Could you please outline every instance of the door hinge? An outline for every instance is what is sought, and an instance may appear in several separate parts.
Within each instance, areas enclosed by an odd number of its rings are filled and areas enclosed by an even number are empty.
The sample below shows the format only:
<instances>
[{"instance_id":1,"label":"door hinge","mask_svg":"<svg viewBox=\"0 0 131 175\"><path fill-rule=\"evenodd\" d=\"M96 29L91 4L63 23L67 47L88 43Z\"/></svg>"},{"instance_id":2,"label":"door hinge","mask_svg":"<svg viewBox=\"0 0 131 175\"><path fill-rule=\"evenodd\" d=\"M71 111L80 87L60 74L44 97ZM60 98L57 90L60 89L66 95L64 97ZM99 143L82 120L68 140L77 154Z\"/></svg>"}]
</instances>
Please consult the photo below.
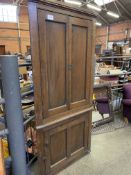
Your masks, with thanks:
<instances>
[{"instance_id":1,"label":"door hinge","mask_svg":"<svg viewBox=\"0 0 131 175\"><path fill-rule=\"evenodd\" d=\"M68 64L68 70L71 70L73 66L72 64Z\"/></svg>"},{"instance_id":2,"label":"door hinge","mask_svg":"<svg viewBox=\"0 0 131 175\"><path fill-rule=\"evenodd\" d=\"M42 157L43 161L47 160L47 158L48 157L44 156Z\"/></svg>"}]
</instances>

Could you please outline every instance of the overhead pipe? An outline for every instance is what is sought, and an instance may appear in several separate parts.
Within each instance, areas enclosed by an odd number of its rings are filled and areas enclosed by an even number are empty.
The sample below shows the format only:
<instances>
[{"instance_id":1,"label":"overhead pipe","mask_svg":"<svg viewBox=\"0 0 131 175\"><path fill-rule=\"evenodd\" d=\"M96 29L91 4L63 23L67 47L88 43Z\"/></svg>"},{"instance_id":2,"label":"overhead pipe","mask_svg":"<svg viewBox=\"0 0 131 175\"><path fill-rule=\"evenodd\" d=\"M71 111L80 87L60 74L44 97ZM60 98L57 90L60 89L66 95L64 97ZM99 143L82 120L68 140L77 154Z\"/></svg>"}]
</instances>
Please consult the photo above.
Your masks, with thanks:
<instances>
[{"instance_id":1,"label":"overhead pipe","mask_svg":"<svg viewBox=\"0 0 131 175\"><path fill-rule=\"evenodd\" d=\"M107 28L106 41L106 48L108 49L109 36L110 26L108 24Z\"/></svg>"}]
</instances>

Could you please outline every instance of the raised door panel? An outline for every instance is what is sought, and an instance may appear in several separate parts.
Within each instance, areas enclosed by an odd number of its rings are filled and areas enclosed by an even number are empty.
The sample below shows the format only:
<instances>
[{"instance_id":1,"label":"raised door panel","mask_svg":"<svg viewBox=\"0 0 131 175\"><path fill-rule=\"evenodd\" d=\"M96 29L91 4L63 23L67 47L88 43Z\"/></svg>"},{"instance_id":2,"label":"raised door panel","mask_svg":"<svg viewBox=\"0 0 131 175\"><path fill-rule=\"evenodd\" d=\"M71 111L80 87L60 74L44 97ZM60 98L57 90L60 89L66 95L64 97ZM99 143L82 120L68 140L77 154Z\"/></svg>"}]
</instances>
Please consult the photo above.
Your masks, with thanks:
<instances>
[{"instance_id":1,"label":"raised door panel","mask_svg":"<svg viewBox=\"0 0 131 175\"><path fill-rule=\"evenodd\" d=\"M88 142L89 135L88 135L90 131L88 130L90 130L90 126L88 120L89 122L90 115L89 117L89 112L82 114L76 117L80 117L78 119L73 121L73 122L70 123L69 128L69 151L71 156L74 156L80 153L80 154L85 151L87 151L90 146Z\"/></svg>"},{"instance_id":2,"label":"raised door panel","mask_svg":"<svg viewBox=\"0 0 131 175\"><path fill-rule=\"evenodd\" d=\"M91 54L90 56L89 53L91 48L90 47L91 44L89 44L90 40L91 30L90 29L90 21L76 18L70 18L70 35L71 41L70 48L71 52L70 57L70 62L71 66L70 77L71 82L70 87L70 94L71 108L83 105L87 105L88 103L88 99L89 99L88 95L87 95L90 90L88 83L91 76L88 70L91 58Z\"/></svg>"},{"instance_id":3,"label":"raised door panel","mask_svg":"<svg viewBox=\"0 0 131 175\"><path fill-rule=\"evenodd\" d=\"M66 101L66 25L63 23L59 23L51 21L47 21L46 24L46 32L47 30L46 37L46 49L47 61L48 79L48 90L49 102L48 100L49 109L50 109L65 105Z\"/></svg>"},{"instance_id":4,"label":"raised door panel","mask_svg":"<svg viewBox=\"0 0 131 175\"><path fill-rule=\"evenodd\" d=\"M71 140L70 145L71 153L73 153L78 150L84 147L84 136L85 138L84 133L85 125L83 121L82 123L80 123L71 127L70 134Z\"/></svg>"},{"instance_id":5,"label":"raised door panel","mask_svg":"<svg viewBox=\"0 0 131 175\"><path fill-rule=\"evenodd\" d=\"M72 25L72 61L71 59L72 63L71 82L71 102L74 102L82 100L86 98L85 90L86 86L86 66L86 55L87 49L86 51L87 45L87 28L75 25Z\"/></svg>"},{"instance_id":6,"label":"raised door panel","mask_svg":"<svg viewBox=\"0 0 131 175\"><path fill-rule=\"evenodd\" d=\"M54 115L58 113L66 111L68 109L67 104L67 99L68 93L67 95L68 87L68 81L67 70L68 56L67 52L68 52L67 44L68 40L68 17L66 16L55 13L55 14L51 12L47 11L39 10L38 13L39 26L40 46L40 50L41 74L42 84L43 112L44 118Z\"/></svg>"},{"instance_id":7,"label":"raised door panel","mask_svg":"<svg viewBox=\"0 0 131 175\"><path fill-rule=\"evenodd\" d=\"M48 147L45 147L46 153L45 158L46 156L47 161L46 162L46 173L49 174L54 171L56 171L58 167L66 161L68 156L68 151L67 144L68 146L67 134L68 136L67 126L65 125L60 125L56 127L55 128L48 131L46 131L46 142L48 143Z\"/></svg>"},{"instance_id":8,"label":"raised door panel","mask_svg":"<svg viewBox=\"0 0 131 175\"><path fill-rule=\"evenodd\" d=\"M50 136L50 157L51 165L53 165L58 162L64 159L65 157L66 159L67 151L67 134L66 130L62 130L62 131L56 133Z\"/></svg>"}]
</instances>

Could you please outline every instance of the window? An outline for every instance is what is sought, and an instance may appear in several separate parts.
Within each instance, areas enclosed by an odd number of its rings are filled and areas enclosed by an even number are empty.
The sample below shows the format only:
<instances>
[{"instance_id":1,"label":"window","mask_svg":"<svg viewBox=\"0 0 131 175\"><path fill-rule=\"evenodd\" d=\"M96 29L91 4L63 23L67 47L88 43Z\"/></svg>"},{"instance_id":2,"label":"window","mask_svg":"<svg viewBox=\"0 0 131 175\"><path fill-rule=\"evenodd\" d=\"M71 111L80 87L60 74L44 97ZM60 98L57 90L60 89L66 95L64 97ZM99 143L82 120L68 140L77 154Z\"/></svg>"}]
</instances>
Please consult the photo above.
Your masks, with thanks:
<instances>
[{"instance_id":1,"label":"window","mask_svg":"<svg viewBox=\"0 0 131 175\"><path fill-rule=\"evenodd\" d=\"M96 45L95 50L96 55L97 54L101 54L101 51L102 45Z\"/></svg>"},{"instance_id":2,"label":"window","mask_svg":"<svg viewBox=\"0 0 131 175\"><path fill-rule=\"evenodd\" d=\"M97 5L102 6L102 5L107 4L115 0L94 0Z\"/></svg>"},{"instance_id":3,"label":"window","mask_svg":"<svg viewBox=\"0 0 131 175\"><path fill-rule=\"evenodd\" d=\"M30 48L30 46L26 46L28 54L29 53L30 53L31 46Z\"/></svg>"},{"instance_id":4,"label":"window","mask_svg":"<svg viewBox=\"0 0 131 175\"><path fill-rule=\"evenodd\" d=\"M0 55L5 55L5 45L0 45Z\"/></svg>"},{"instance_id":5,"label":"window","mask_svg":"<svg viewBox=\"0 0 131 175\"><path fill-rule=\"evenodd\" d=\"M17 6L13 5L10 5L0 4L0 22L15 22L16 24L17 20Z\"/></svg>"}]
</instances>

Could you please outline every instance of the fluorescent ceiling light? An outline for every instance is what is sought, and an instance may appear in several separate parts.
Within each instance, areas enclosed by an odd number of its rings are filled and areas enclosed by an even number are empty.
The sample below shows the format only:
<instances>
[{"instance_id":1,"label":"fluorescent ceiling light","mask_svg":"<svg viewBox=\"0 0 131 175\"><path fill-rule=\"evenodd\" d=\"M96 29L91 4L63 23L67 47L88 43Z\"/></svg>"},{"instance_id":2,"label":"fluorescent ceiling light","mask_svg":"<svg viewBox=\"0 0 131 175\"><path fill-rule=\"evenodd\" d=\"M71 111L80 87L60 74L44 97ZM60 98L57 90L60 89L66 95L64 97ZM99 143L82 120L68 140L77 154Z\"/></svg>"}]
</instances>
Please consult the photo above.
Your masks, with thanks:
<instances>
[{"instance_id":1,"label":"fluorescent ceiling light","mask_svg":"<svg viewBox=\"0 0 131 175\"><path fill-rule=\"evenodd\" d=\"M76 5L80 5L79 6L83 4L79 1L69 0L64 0L64 2Z\"/></svg>"},{"instance_id":2,"label":"fluorescent ceiling light","mask_svg":"<svg viewBox=\"0 0 131 175\"><path fill-rule=\"evenodd\" d=\"M106 13L110 16L111 16L115 18L119 18L120 16L117 14L113 12L109 11Z\"/></svg>"},{"instance_id":3,"label":"fluorescent ceiling light","mask_svg":"<svg viewBox=\"0 0 131 175\"><path fill-rule=\"evenodd\" d=\"M99 11L103 10L99 7L92 4L87 4L87 7L94 10Z\"/></svg>"},{"instance_id":4,"label":"fluorescent ceiling light","mask_svg":"<svg viewBox=\"0 0 131 175\"><path fill-rule=\"evenodd\" d=\"M102 6L105 4L111 3L111 2L115 0L94 0L94 1L97 5Z\"/></svg>"},{"instance_id":5,"label":"fluorescent ceiling light","mask_svg":"<svg viewBox=\"0 0 131 175\"><path fill-rule=\"evenodd\" d=\"M98 22L96 22L96 26L102 26L102 23Z\"/></svg>"}]
</instances>

